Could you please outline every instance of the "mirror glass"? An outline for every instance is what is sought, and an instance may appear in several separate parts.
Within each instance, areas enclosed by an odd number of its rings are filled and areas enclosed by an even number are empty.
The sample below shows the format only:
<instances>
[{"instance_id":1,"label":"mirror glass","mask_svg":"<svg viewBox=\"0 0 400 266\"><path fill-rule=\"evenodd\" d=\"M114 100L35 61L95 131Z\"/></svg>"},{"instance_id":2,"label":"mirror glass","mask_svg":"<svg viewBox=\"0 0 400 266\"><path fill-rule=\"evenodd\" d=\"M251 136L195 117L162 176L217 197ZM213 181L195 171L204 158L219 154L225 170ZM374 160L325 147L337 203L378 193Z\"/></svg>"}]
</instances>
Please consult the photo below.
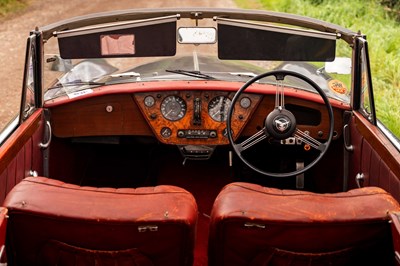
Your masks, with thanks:
<instances>
[{"instance_id":1,"label":"mirror glass","mask_svg":"<svg viewBox=\"0 0 400 266\"><path fill-rule=\"evenodd\" d=\"M351 72L351 60L350 58L340 57L336 57L334 61L325 63L325 70L327 73L346 74L350 74Z\"/></svg>"},{"instance_id":2,"label":"mirror glass","mask_svg":"<svg viewBox=\"0 0 400 266\"><path fill-rule=\"evenodd\" d=\"M179 28L178 31L178 42L184 44L211 44L216 43L216 29L212 27L186 27L184 28Z\"/></svg>"}]
</instances>

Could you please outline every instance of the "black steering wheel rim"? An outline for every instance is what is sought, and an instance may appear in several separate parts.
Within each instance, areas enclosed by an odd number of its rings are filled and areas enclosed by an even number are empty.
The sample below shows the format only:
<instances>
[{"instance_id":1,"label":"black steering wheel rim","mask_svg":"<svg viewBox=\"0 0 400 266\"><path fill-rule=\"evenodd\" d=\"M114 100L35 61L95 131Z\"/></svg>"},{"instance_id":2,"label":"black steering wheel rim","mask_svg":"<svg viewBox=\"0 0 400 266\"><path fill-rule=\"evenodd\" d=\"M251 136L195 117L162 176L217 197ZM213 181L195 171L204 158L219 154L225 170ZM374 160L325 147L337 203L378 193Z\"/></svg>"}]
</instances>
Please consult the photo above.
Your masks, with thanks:
<instances>
[{"instance_id":1,"label":"black steering wheel rim","mask_svg":"<svg viewBox=\"0 0 400 266\"><path fill-rule=\"evenodd\" d=\"M326 153L331 143L333 137L334 121L333 111L332 107L328 98L322 89L313 81L307 77L303 75L296 72L285 70L275 70L273 71L267 72L254 77L248 81L237 91L232 100L231 105L228 111L228 114L226 122L227 124L227 135L230 143L234 151L239 158L249 167L253 170L261 174L266 176L277 177L286 177L295 176L303 173L307 171L320 161L321 159ZM320 150L320 154L311 162L301 169L292 172L280 173L270 172L262 170L255 166L247 160L242 156L242 152L238 146L233 139L233 134L231 125L234 107L236 103L244 91L251 85L257 81L272 75L277 78L282 76L284 77L288 76L292 76L300 79L306 82L310 85L316 90L323 100L326 107L328 111L329 120L329 129L328 136L327 140L323 143L323 149Z\"/></svg>"}]
</instances>

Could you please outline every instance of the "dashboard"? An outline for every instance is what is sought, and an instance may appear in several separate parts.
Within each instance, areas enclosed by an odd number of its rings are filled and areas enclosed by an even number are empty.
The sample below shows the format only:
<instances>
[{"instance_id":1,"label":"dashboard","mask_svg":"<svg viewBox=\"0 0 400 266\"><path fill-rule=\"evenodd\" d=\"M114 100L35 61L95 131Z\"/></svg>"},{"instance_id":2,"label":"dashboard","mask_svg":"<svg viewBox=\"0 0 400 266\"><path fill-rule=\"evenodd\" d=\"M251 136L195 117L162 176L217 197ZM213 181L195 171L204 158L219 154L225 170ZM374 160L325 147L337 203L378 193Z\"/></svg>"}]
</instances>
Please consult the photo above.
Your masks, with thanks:
<instances>
[{"instance_id":1,"label":"dashboard","mask_svg":"<svg viewBox=\"0 0 400 266\"><path fill-rule=\"evenodd\" d=\"M46 102L46 108L50 110L52 130L55 137L68 138L121 136L143 136L155 137L159 142L188 148L190 145L194 147L207 146L228 145L229 141L227 137L226 121L229 109L232 104L232 99L237 89L237 84L225 83L198 82L194 83L182 82L171 82L168 86L156 82L149 84L125 84L95 88L92 93L79 98L70 99L66 97L53 100ZM275 95L273 90L269 91L261 85L255 84L252 91L242 94L235 104L231 124L234 139L252 136L264 126L266 117L275 107ZM298 128L314 138L323 140L327 137L329 126L329 119L326 108L323 103L319 102L314 94L287 89L285 97L285 108L294 114ZM343 114L347 107L336 103L333 107L335 121L334 126L334 140L342 136Z\"/></svg>"},{"instance_id":2,"label":"dashboard","mask_svg":"<svg viewBox=\"0 0 400 266\"><path fill-rule=\"evenodd\" d=\"M228 113L234 93L230 92L216 91L198 91L188 90L186 91L175 91L144 93L136 93L133 97L151 128L153 132L161 142L168 144L182 144L180 145L195 144L220 145L230 143L227 137L226 124ZM233 136L237 137L241 132L262 99L261 95L251 94L243 94L234 107L234 113L231 124Z\"/></svg>"}]
</instances>

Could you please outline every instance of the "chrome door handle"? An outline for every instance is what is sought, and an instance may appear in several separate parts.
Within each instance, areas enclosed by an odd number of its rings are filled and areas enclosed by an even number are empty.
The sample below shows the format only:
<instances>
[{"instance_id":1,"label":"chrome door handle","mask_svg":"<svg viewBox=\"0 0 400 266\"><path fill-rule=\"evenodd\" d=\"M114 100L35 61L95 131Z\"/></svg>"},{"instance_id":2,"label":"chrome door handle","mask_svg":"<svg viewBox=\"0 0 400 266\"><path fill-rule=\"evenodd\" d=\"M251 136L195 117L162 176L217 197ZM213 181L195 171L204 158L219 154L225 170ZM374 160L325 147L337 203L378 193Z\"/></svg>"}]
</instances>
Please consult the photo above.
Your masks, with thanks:
<instances>
[{"instance_id":1,"label":"chrome door handle","mask_svg":"<svg viewBox=\"0 0 400 266\"><path fill-rule=\"evenodd\" d=\"M351 140L350 141L351 136L350 138L350 131L349 126L347 123L346 126L345 124L343 128L344 134L344 145L345 149L349 152L353 152L354 150L354 149L353 145L350 144Z\"/></svg>"},{"instance_id":2,"label":"chrome door handle","mask_svg":"<svg viewBox=\"0 0 400 266\"><path fill-rule=\"evenodd\" d=\"M52 136L52 132L51 125L49 121L46 121L47 130L47 134L44 134L48 136L48 139L46 143L40 143L39 146L41 149L47 149L49 146L51 142Z\"/></svg>"}]
</instances>

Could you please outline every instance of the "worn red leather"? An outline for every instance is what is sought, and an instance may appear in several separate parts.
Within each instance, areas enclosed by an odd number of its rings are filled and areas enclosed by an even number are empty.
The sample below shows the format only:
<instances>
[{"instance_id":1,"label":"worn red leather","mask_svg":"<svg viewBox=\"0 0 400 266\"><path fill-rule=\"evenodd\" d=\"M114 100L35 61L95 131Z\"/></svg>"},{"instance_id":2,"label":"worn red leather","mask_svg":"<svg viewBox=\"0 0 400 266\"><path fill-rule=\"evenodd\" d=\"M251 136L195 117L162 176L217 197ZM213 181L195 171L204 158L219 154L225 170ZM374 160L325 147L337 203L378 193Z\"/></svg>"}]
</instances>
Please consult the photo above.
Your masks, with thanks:
<instances>
[{"instance_id":1,"label":"worn red leather","mask_svg":"<svg viewBox=\"0 0 400 266\"><path fill-rule=\"evenodd\" d=\"M6 216L7 218L7 209L2 207L0 207L0 263L4 263L3 259L5 258L4 254L3 253L5 252L4 247L5 249L5 241L6 233L7 221Z\"/></svg>"},{"instance_id":2,"label":"worn red leather","mask_svg":"<svg viewBox=\"0 0 400 266\"><path fill-rule=\"evenodd\" d=\"M211 220L209 247L209 259L210 265L363 265L383 265L390 264L394 258L390 230L388 213L400 210L398 202L389 194L380 188L372 187L351 190L343 193L327 194L319 194L307 192L268 188L253 184L243 183L233 183L226 186L221 192L214 203Z\"/></svg>"},{"instance_id":3,"label":"worn red leather","mask_svg":"<svg viewBox=\"0 0 400 266\"><path fill-rule=\"evenodd\" d=\"M8 238L8 257L11 265L32 265L59 264L68 258L83 264L101 259L103 264L108 261L122 261L132 265L134 261L144 262L136 265L191 265L193 261L193 254L197 216L197 207L194 197L184 189L173 186L161 186L137 188L123 188L119 189L107 188L81 187L42 177L30 177L25 179L8 194L4 204L9 209Z\"/></svg>"}]
</instances>

